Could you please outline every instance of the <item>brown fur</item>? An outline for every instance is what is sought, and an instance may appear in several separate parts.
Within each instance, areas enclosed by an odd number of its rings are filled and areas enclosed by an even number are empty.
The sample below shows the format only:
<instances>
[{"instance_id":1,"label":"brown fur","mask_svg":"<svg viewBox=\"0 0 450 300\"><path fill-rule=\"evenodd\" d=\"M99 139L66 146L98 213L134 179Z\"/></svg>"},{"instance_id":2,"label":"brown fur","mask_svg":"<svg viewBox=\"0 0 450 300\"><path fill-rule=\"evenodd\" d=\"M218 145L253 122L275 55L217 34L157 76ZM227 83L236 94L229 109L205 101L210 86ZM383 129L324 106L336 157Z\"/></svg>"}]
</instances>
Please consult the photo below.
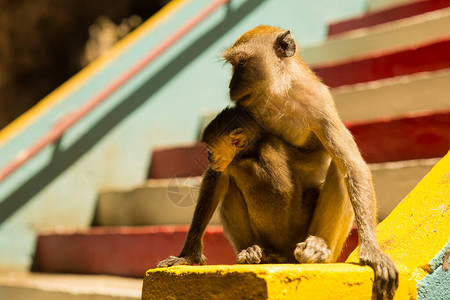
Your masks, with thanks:
<instances>
[{"instance_id":1,"label":"brown fur","mask_svg":"<svg viewBox=\"0 0 450 300\"><path fill-rule=\"evenodd\" d=\"M220 147L214 146L220 141L230 144L228 149L238 147L231 162L227 165L218 168L223 170L223 176L229 176L230 180L228 191L221 204L221 218L225 231L235 250L238 254L238 263L279 262L297 262L294 253L297 243L302 242L306 239L308 227L310 223L324 172L318 169L313 169L310 162L319 159L323 154L323 148L314 149L307 152L293 147L280 139L261 130L261 128L246 111L238 108L225 109L204 131L202 141L206 143L211 151L210 160L212 166L216 165L217 155L226 150L223 142L220 143ZM301 181L306 177L317 177L317 181ZM249 253L246 249L254 249L259 246L258 251ZM234 135L236 129L241 129L239 135ZM228 130L224 130L223 124L227 124ZM245 141L244 146L239 142Z\"/></svg>"},{"instance_id":2,"label":"brown fur","mask_svg":"<svg viewBox=\"0 0 450 300\"><path fill-rule=\"evenodd\" d=\"M299 149L264 131L248 112L239 108L227 108L205 128L202 139L210 151L209 157L211 168L206 172L202 184L200 198L185 245L179 257L171 257L159 263L159 267L181 264L203 263L198 237L203 234L207 221L199 220L200 216L209 221L218 201L221 201L220 213L225 232L237 254L237 263L264 263L297 262L295 252L298 243L305 241L320 188L325 176L326 169L315 168L315 162L327 157L321 144L311 142L309 148ZM218 185L219 180L226 189L226 194L213 194L217 190L224 190ZM328 258L330 251L325 245L325 249L316 249ZM206 202L213 203L206 213L202 208ZM208 192L213 199L203 202Z\"/></svg>"}]
</instances>

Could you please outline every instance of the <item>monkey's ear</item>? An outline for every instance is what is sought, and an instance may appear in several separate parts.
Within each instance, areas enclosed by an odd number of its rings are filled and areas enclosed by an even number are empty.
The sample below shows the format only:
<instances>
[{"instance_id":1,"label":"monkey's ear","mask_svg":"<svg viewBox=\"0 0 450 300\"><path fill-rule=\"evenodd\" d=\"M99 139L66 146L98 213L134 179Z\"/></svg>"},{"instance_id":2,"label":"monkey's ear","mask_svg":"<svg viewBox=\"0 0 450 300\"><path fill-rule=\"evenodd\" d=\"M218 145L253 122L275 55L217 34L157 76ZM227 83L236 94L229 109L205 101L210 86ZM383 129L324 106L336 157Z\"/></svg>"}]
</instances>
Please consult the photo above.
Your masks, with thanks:
<instances>
[{"instance_id":1,"label":"monkey's ear","mask_svg":"<svg viewBox=\"0 0 450 300\"><path fill-rule=\"evenodd\" d=\"M232 146L236 148L237 150L241 150L245 148L247 146L248 142L248 140L242 128L237 128L230 131L229 136L230 137Z\"/></svg>"},{"instance_id":2,"label":"monkey's ear","mask_svg":"<svg viewBox=\"0 0 450 300\"><path fill-rule=\"evenodd\" d=\"M294 55L296 51L296 45L294 40L289 30L278 35L276 39L276 52L279 57L290 57Z\"/></svg>"}]
</instances>

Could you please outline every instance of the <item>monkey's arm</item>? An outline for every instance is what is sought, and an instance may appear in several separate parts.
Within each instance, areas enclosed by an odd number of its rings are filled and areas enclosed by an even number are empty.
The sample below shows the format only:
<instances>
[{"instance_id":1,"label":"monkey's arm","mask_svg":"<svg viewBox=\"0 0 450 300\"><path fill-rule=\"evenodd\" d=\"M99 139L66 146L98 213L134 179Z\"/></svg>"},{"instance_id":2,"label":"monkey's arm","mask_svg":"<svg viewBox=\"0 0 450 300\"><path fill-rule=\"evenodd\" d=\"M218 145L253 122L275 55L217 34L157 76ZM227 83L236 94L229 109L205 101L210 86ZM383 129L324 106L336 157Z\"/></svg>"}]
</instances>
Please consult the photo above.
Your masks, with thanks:
<instances>
[{"instance_id":1,"label":"monkey's arm","mask_svg":"<svg viewBox=\"0 0 450 300\"><path fill-rule=\"evenodd\" d=\"M398 272L391 258L382 251L377 241L375 228L376 220L376 200L373 186L371 173L367 165L364 161L352 136L340 119L335 109L333 104L328 103L328 106L322 107L319 113L315 115L316 120L311 120L311 128L330 154L335 164L343 175L347 191L354 210L356 222L359 230L360 246L359 255L361 263L369 265L374 269L376 278L375 279L374 289L377 294L378 299L382 299L384 290L389 298L392 298L398 286Z\"/></svg>"},{"instance_id":2,"label":"monkey's arm","mask_svg":"<svg viewBox=\"0 0 450 300\"><path fill-rule=\"evenodd\" d=\"M156 267L167 267L175 265L191 265L199 263L202 265L206 264L206 259L202 253L203 247L202 239L207 226L214 213L219 203L224 197L228 189L229 177L222 173L216 172L209 168L204 175L201 186L199 198L197 203L192 221L182 250L178 257L172 256L158 263Z\"/></svg>"}]
</instances>

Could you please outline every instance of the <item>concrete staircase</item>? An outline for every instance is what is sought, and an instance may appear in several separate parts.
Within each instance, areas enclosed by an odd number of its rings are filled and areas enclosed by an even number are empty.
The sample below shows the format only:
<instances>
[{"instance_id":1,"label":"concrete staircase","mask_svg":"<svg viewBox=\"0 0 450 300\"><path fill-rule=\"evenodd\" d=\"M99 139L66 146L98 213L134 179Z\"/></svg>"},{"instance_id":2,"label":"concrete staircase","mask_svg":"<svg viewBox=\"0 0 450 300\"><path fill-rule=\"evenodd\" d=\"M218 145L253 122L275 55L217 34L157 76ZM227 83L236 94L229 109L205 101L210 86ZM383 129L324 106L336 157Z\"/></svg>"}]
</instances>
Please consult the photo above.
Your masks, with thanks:
<instances>
[{"instance_id":1,"label":"concrete staircase","mask_svg":"<svg viewBox=\"0 0 450 300\"><path fill-rule=\"evenodd\" d=\"M398 6L383 8L383 4L374 4L366 15L331 24L328 42L302 49L302 56L332 89L340 115L354 135L360 148L372 171L378 199L379 219L383 220L429 171L450 148L450 31L450 1L398 1ZM202 172L206 166L205 148L197 144L154 150L148 181L131 189L111 189L99 191L94 227L86 230L56 231L42 233L38 238L34 266L35 271L63 273L100 274L140 277L159 260L179 253L192 216ZM234 253L223 235L216 213L204 237L205 251L209 264L234 264ZM341 258L343 262L357 245L357 234L354 229ZM0 291L13 285L0 278Z\"/></svg>"}]
</instances>

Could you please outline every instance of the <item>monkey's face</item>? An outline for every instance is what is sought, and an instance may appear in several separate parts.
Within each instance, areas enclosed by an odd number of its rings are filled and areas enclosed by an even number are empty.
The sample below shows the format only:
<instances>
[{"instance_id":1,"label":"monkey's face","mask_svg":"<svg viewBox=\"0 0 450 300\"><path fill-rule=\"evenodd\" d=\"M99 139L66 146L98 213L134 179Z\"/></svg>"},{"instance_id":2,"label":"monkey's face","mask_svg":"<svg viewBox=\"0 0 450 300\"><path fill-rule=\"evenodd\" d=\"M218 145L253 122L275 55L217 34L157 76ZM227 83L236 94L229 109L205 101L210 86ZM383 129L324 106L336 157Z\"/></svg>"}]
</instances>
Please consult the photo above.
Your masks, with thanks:
<instances>
[{"instance_id":1,"label":"monkey's face","mask_svg":"<svg viewBox=\"0 0 450 300\"><path fill-rule=\"evenodd\" d=\"M235 128L226 134L220 135L214 142L207 145L208 151L208 160L211 167L214 171L222 172L227 168L234 159L238 153L244 150L248 146L249 140L247 134L243 128Z\"/></svg>"},{"instance_id":2,"label":"monkey's face","mask_svg":"<svg viewBox=\"0 0 450 300\"><path fill-rule=\"evenodd\" d=\"M252 104L253 101L264 94L270 94L273 85L278 83L279 79L283 72L280 68L280 64L286 59L294 55L296 48L295 42L289 32L281 29L269 26L258 26L242 35L233 45L223 53L223 59L232 65L233 73L229 86L230 99L242 107L246 107Z\"/></svg>"},{"instance_id":3,"label":"monkey's face","mask_svg":"<svg viewBox=\"0 0 450 300\"><path fill-rule=\"evenodd\" d=\"M215 171L219 172L223 172L229 165L233 160L236 154L236 148L232 146L231 141L225 136L220 138L212 144L208 146L208 161L211 168Z\"/></svg>"}]
</instances>

